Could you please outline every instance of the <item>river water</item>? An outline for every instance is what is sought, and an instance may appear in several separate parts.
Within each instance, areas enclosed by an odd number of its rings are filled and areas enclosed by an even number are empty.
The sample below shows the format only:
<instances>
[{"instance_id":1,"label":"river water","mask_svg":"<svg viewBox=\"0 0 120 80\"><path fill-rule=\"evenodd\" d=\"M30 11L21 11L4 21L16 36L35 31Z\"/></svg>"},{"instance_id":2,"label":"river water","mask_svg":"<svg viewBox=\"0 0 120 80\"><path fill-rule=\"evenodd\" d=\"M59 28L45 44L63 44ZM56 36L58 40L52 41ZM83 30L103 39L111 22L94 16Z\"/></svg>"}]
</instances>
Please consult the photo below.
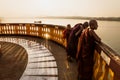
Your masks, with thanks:
<instances>
[{"instance_id":1,"label":"river water","mask_svg":"<svg viewBox=\"0 0 120 80\"><path fill-rule=\"evenodd\" d=\"M98 26L99 26L97 30L96 31L97 34L101 37L102 41L103 42L113 49L115 51L120 55L120 21L98 21ZM86 21L90 21L88 20L73 19L44 19L42 18L38 19L34 18L24 19L26 18L22 19L23 18L19 19L4 19L0 22L5 23L34 23L34 21L42 21L43 24L50 24L61 25L66 26L67 24L71 24L71 26L73 26L78 23L82 23Z\"/></svg>"}]
</instances>

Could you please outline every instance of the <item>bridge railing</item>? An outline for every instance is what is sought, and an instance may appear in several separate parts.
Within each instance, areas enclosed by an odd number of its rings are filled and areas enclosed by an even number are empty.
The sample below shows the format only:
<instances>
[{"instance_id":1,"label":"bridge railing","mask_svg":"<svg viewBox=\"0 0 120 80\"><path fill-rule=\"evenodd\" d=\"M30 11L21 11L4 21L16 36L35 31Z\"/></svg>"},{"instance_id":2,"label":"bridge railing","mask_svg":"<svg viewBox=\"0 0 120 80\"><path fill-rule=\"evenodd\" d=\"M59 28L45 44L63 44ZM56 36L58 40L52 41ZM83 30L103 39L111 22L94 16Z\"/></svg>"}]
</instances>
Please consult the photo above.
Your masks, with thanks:
<instances>
[{"instance_id":1,"label":"bridge railing","mask_svg":"<svg viewBox=\"0 0 120 80\"><path fill-rule=\"evenodd\" d=\"M65 30L65 26L54 25L44 24L30 24L26 23L28 24L22 23L24 24L20 23L22 24L9 24L5 23L7 24L0 24L0 34L6 34L13 35L11 34L25 35L29 35L36 36L52 40L59 43L59 44L64 45L66 44L63 44L64 39L62 37L62 32L64 28Z\"/></svg>"},{"instance_id":2,"label":"bridge railing","mask_svg":"<svg viewBox=\"0 0 120 80\"><path fill-rule=\"evenodd\" d=\"M25 23L1 23L0 26L0 35L27 35L41 37L47 39L49 39L56 42L65 47L66 45L66 41L67 40L63 39L63 35L62 33L65 28L65 26L56 25L44 24ZM108 46L103 43L100 44L96 43L96 48L94 54L94 61L95 63L94 68L94 72L93 79L96 80L120 80L120 56L116 54L116 52L114 51Z\"/></svg>"}]
</instances>

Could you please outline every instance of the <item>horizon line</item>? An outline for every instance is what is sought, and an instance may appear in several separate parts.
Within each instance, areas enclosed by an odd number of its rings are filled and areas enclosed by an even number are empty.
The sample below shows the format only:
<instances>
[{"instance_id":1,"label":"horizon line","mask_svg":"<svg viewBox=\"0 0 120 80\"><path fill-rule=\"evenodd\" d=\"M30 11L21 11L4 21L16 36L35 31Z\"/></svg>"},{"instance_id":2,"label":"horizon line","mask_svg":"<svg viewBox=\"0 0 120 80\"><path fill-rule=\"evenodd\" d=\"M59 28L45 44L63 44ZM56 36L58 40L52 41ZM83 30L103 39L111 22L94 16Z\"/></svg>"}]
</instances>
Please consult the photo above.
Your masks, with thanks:
<instances>
[{"instance_id":1,"label":"horizon line","mask_svg":"<svg viewBox=\"0 0 120 80\"><path fill-rule=\"evenodd\" d=\"M57 18L62 19L84 19L88 20L93 19L104 21L120 21L120 17L91 17L77 16L41 16L39 17L0 17L0 21L3 19L7 19L5 18L12 19L38 19L42 18L49 19L59 19Z\"/></svg>"},{"instance_id":2,"label":"horizon line","mask_svg":"<svg viewBox=\"0 0 120 80\"><path fill-rule=\"evenodd\" d=\"M21 16L19 17L0 17L1 18L49 18L50 17L50 18L54 17L52 18L57 17L55 18L60 17L73 17L78 18L76 17L80 17L84 18L82 17L89 18L120 18L120 16L116 17L112 16L37 16L38 17L34 16L28 17Z\"/></svg>"}]
</instances>

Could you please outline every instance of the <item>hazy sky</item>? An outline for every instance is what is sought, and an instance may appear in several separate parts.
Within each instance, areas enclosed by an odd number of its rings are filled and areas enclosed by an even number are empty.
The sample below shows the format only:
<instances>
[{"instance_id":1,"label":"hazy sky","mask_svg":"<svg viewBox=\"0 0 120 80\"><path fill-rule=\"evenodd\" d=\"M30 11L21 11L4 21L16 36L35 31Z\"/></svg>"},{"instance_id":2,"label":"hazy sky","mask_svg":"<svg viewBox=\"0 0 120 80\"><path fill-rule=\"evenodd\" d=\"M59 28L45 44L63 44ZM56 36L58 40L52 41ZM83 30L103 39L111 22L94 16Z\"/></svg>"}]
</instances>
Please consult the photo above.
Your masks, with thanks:
<instances>
[{"instance_id":1,"label":"hazy sky","mask_svg":"<svg viewBox=\"0 0 120 80\"><path fill-rule=\"evenodd\" d=\"M31 17L48 16L80 16L97 17L120 17L120 0L0 0L0 17Z\"/></svg>"}]
</instances>

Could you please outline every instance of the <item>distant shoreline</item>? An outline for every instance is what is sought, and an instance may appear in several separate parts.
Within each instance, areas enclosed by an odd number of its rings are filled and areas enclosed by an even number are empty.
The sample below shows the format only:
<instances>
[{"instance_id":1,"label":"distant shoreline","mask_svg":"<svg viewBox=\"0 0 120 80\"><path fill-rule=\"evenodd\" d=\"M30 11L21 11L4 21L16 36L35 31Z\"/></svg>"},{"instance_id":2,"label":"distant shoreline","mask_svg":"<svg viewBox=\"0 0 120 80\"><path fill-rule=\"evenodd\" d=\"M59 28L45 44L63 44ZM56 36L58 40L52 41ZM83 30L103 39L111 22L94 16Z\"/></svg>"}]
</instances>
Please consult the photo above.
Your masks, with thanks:
<instances>
[{"instance_id":1,"label":"distant shoreline","mask_svg":"<svg viewBox=\"0 0 120 80\"><path fill-rule=\"evenodd\" d=\"M61 17L57 16L59 17L53 16L50 16L46 17L40 17L38 18L43 18L56 19L82 19L87 20L94 19L102 21L120 21L120 17L85 17L73 16L65 17Z\"/></svg>"},{"instance_id":2,"label":"distant shoreline","mask_svg":"<svg viewBox=\"0 0 120 80\"><path fill-rule=\"evenodd\" d=\"M75 16L46 16L42 17L0 17L0 21L1 23L2 19L32 19L30 18L37 19L35 18L39 19L42 18L45 19L43 18L48 19L78 19L87 20L94 19L102 21L120 21L120 17L89 17Z\"/></svg>"}]
</instances>

